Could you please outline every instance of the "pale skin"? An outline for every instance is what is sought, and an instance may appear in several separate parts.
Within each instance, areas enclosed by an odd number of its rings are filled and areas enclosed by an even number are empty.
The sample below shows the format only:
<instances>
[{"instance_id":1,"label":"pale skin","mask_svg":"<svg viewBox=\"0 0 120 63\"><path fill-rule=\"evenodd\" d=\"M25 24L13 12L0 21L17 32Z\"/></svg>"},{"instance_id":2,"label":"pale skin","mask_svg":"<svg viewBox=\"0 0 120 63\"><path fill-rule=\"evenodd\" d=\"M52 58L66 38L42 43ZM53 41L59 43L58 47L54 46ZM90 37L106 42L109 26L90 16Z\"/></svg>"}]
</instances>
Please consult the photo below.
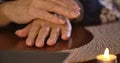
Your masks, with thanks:
<instances>
[{"instance_id":1,"label":"pale skin","mask_svg":"<svg viewBox=\"0 0 120 63\"><path fill-rule=\"evenodd\" d=\"M69 19L61 16L58 17L63 18L61 19L65 20L65 24L63 25L59 25L52 23L51 23L48 21L43 20L39 19L35 20L30 24L24 28L17 31L16 30L16 35L18 35L20 37L27 37L26 41L26 45L31 46L35 45L37 47L43 47L45 44L45 40L47 40L46 44L49 46L51 46L55 45L57 41L61 34L61 39L66 40L71 36L71 29L72 31L71 25ZM48 40L47 38L48 36Z\"/></svg>"},{"instance_id":2,"label":"pale skin","mask_svg":"<svg viewBox=\"0 0 120 63\"><path fill-rule=\"evenodd\" d=\"M37 19L37 18L52 22L52 23L59 24L64 24L65 22L65 21L56 16L55 16L52 14L50 12L62 15L68 17L70 19L72 19L78 17L80 15L79 11L80 9L78 5L72 0L18 0L16 1L6 2L2 4L0 4L0 21L4 22L5 23L0 23L0 25L4 25L3 26L9 23L11 22L9 21L15 22L13 23L24 24L31 22L33 19Z\"/></svg>"},{"instance_id":3,"label":"pale skin","mask_svg":"<svg viewBox=\"0 0 120 63\"><path fill-rule=\"evenodd\" d=\"M18 35L20 37L27 37L26 41L26 45L31 46L33 46L35 43L35 46L39 47L43 47L45 44L45 40L47 40L47 45L51 46L55 44L59 36L61 35L61 37L63 40L67 40L70 37L71 33L71 25L69 21L69 19L72 19L78 17L80 15L79 11L80 9L78 5L72 0L17 0L19 1L14 1L1 4L0 5L0 26L4 26L12 22L19 24L26 24L32 21L34 21L33 22L24 28L17 31L16 30L16 35ZM55 13L61 15L62 15L62 19L61 16L55 16L55 15L50 13L50 12ZM51 36L47 39L45 38L49 36L47 35L50 35ZM64 18L63 20L63 16L65 16ZM44 32L46 33L43 33Z\"/></svg>"}]
</instances>

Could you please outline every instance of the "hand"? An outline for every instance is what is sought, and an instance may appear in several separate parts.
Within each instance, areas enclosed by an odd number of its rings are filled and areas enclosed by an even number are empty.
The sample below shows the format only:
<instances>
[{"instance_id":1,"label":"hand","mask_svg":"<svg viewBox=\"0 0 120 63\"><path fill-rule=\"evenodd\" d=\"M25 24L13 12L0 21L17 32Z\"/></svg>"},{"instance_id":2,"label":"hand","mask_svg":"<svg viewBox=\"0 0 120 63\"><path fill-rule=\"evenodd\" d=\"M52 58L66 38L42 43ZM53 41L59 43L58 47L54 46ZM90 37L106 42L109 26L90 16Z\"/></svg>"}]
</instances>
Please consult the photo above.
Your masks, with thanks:
<instances>
[{"instance_id":1,"label":"hand","mask_svg":"<svg viewBox=\"0 0 120 63\"><path fill-rule=\"evenodd\" d=\"M50 23L50 22L39 19L35 20L30 24L24 28L16 31L16 35L18 35L20 37L27 37L26 41L26 45L31 46L33 46L35 44L36 47L43 47L45 44L45 40L47 40L46 44L50 46L55 45L57 40L58 40L58 39L60 35L63 40L67 40L71 35L71 28L72 30L71 25L68 19L66 18L62 19L65 20L65 24L61 25L53 24L55 23ZM62 18L64 17L60 16L58 17Z\"/></svg>"},{"instance_id":2,"label":"hand","mask_svg":"<svg viewBox=\"0 0 120 63\"><path fill-rule=\"evenodd\" d=\"M7 2L2 4L3 8L2 10L6 17L10 20L16 23L20 24L24 24L29 22L33 20L33 19L37 19L37 18L49 21L55 23L59 24L63 24L65 23L64 20L63 20L58 17L53 15L52 13L60 14L61 15L65 16L69 18L74 18L78 17L80 13L79 12L80 9L76 3L72 0L17 0L19 1L15 1Z\"/></svg>"}]
</instances>

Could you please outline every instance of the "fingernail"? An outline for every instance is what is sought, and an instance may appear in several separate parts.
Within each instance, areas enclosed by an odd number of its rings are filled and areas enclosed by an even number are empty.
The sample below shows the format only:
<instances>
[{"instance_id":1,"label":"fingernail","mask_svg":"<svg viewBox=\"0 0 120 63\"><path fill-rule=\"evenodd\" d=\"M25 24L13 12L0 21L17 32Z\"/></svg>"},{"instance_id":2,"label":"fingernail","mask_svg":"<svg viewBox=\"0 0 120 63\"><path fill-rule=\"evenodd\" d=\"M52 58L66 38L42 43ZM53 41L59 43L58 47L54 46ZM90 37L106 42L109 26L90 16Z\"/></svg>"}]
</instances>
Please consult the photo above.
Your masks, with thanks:
<instances>
[{"instance_id":1,"label":"fingernail","mask_svg":"<svg viewBox=\"0 0 120 63\"><path fill-rule=\"evenodd\" d=\"M19 35L19 31L16 31L15 34Z\"/></svg>"},{"instance_id":2,"label":"fingernail","mask_svg":"<svg viewBox=\"0 0 120 63\"><path fill-rule=\"evenodd\" d=\"M47 45L51 46L55 45L55 44L54 40L49 40L47 43Z\"/></svg>"},{"instance_id":3,"label":"fingernail","mask_svg":"<svg viewBox=\"0 0 120 63\"><path fill-rule=\"evenodd\" d=\"M17 31L15 32L19 34L21 33L21 30L19 30Z\"/></svg>"},{"instance_id":4,"label":"fingernail","mask_svg":"<svg viewBox=\"0 0 120 63\"><path fill-rule=\"evenodd\" d=\"M15 32L17 35L22 35L23 34L21 30L19 30Z\"/></svg>"},{"instance_id":5,"label":"fingernail","mask_svg":"<svg viewBox=\"0 0 120 63\"><path fill-rule=\"evenodd\" d=\"M64 40L68 40L69 38L69 36L65 35L63 35L62 38Z\"/></svg>"},{"instance_id":6,"label":"fingernail","mask_svg":"<svg viewBox=\"0 0 120 63\"><path fill-rule=\"evenodd\" d=\"M38 42L36 44L37 47L43 47L44 45L44 43Z\"/></svg>"},{"instance_id":7,"label":"fingernail","mask_svg":"<svg viewBox=\"0 0 120 63\"><path fill-rule=\"evenodd\" d=\"M71 15L74 19L76 17L79 16L79 13L73 12L72 11Z\"/></svg>"},{"instance_id":8,"label":"fingernail","mask_svg":"<svg viewBox=\"0 0 120 63\"><path fill-rule=\"evenodd\" d=\"M81 12L77 11L78 16L81 14L79 13Z\"/></svg>"},{"instance_id":9,"label":"fingernail","mask_svg":"<svg viewBox=\"0 0 120 63\"><path fill-rule=\"evenodd\" d=\"M26 45L31 46L32 46L32 42L27 40L26 43Z\"/></svg>"}]
</instances>

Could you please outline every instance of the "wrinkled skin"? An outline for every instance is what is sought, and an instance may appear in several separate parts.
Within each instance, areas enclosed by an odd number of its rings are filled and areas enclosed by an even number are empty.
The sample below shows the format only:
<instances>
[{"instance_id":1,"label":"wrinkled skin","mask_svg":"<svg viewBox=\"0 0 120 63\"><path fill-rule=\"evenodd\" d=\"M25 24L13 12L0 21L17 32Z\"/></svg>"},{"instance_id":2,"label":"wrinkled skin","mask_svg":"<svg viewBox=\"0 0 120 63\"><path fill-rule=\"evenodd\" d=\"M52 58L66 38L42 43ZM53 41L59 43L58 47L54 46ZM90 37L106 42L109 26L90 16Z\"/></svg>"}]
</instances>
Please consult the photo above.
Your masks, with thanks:
<instances>
[{"instance_id":1,"label":"wrinkled skin","mask_svg":"<svg viewBox=\"0 0 120 63\"><path fill-rule=\"evenodd\" d=\"M14 1L6 2L0 5L3 6L2 9L2 10L4 14L9 20L19 24L25 24L30 22L34 19L38 19L37 18L52 22L53 23L60 24L64 24L65 22L65 21L58 17L53 15L52 13L54 13L62 15L67 17L71 19L74 18L78 17L80 15L79 11L80 9L78 5L72 0L17 0L19 1Z\"/></svg>"},{"instance_id":2,"label":"wrinkled skin","mask_svg":"<svg viewBox=\"0 0 120 63\"><path fill-rule=\"evenodd\" d=\"M26 45L31 46L35 45L37 47L43 47L45 45L45 40L47 40L47 43L46 43L48 46L52 46L55 45L60 35L63 40L67 40L71 35L71 29L72 31L71 25L69 19L65 18L66 17L59 16L59 18L63 19L65 22L65 24L61 25L59 25L52 23L51 22L40 19L35 20L30 24L28 25L24 28L16 31L16 35L18 35L20 37L27 37L26 41ZM48 36L48 40L47 38Z\"/></svg>"}]
</instances>

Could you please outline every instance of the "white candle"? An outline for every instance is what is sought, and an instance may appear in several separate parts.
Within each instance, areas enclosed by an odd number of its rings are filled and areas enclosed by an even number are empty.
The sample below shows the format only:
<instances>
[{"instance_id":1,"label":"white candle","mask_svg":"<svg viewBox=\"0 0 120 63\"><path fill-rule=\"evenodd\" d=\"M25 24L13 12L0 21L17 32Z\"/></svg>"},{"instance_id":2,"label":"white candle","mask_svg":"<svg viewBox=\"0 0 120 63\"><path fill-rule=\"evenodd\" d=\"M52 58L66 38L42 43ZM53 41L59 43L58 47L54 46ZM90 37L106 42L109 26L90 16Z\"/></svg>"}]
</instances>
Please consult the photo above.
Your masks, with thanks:
<instances>
[{"instance_id":1,"label":"white candle","mask_svg":"<svg viewBox=\"0 0 120 63\"><path fill-rule=\"evenodd\" d=\"M106 48L104 54L99 55L96 57L98 61L98 63L117 63L117 56L112 54L109 54L109 50L110 49Z\"/></svg>"}]
</instances>

